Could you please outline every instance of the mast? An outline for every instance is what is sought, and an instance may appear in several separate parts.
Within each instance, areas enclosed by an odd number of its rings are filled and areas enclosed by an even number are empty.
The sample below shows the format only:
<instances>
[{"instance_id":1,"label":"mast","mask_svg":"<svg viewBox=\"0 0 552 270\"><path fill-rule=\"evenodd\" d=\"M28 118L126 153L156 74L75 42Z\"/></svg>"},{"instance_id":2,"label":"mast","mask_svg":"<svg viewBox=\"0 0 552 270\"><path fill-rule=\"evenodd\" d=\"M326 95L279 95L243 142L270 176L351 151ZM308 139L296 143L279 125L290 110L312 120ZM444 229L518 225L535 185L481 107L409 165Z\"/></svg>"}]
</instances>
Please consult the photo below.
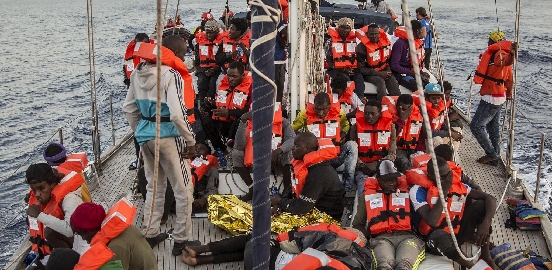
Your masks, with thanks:
<instances>
[{"instance_id":1,"label":"mast","mask_svg":"<svg viewBox=\"0 0 552 270\"><path fill-rule=\"evenodd\" d=\"M253 190L253 230L252 234L253 260L254 269L268 269L270 261L270 225L271 213L269 195L269 191L271 164L271 145L276 86L274 82L275 67L274 62L274 50L277 24L279 21L278 0L255 0L250 3L252 7L251 11L252 17L252 41L249 63L253 72L252 77L253 81L252 98L252 113L253 130L252 134L254 163L253 164L253 177L254 181Z\"/></svg>"}]
</instances>

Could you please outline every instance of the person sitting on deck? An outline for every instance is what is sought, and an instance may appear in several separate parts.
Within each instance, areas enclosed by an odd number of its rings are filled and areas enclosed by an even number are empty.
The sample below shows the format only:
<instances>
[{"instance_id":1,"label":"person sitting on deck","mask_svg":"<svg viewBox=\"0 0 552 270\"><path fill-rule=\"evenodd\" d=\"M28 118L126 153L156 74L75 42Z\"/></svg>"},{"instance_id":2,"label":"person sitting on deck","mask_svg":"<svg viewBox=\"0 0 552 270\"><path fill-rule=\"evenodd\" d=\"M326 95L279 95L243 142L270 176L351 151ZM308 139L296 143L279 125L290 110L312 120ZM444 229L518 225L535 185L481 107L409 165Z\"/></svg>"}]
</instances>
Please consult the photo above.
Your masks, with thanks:
<instances>
[{"instance_id":1,"label":"person sitting on deck","mask_svg":"<svg viewBox=\"0 0 552 270\"><path fill-rule=\"evenodd\" d=\"M206 210L208 195L217 194L218 190L219 177L218 166L218 159L211 154L211 148L207 145L203 143L196 143L195 156L191 161L191 166L192 181L194 185L194 200L192 204L193 208L192 212L205 212Z\"/></svg>"},{"instance_id":2,"label":"person sitting on deck","mask_svg":"<svg viewBox=\"0 0 552 270\"><path fill-rule=\"evenodd\" d=\"M393 116L393 124L395 125L397 137L396 141L397 147L395 163L400 173L403 173L407 170L413 168L409 157L416 152L416 148L421 140L422 127L423 119L418 106L415 106L412 96L408 94L403 94L397 97L387 96L382 99L382 106L387 108L387 111Z\"/></svg>"},{"instance_id":3,"label":"person sitting on deck","mask_svg":"<svg viewBox=\"0 0 552 270\"><path fill-rule=\"evenodd\" d=\"M328 65L327 73L332 79L338 76L343 76L349 81L362 81L362 75L357 71L356 46L356 30L354 28L353 21L349 18L340 18L336 25L338 27L328 27L327 33L330 37L328 49L327 48L325 59ZM360 84L355 84L355 92L359 98L364 97L364 83Z\"/></svg>"},{"instance_id":4,"label":"person sitting on deck","mask_svg":"<svg viewBox=\"0 0 552 270\"><path fill-rule=\"evenodd\" d=\"M461 129L460 130L463 128L463 124L458 113L457 112L453 110L453 105L454 107L453 101L451 98L451 94L453 87L453 86L450 82L446 80L442 82L445 99L445 104L448 110L449 114L449 121L452 129L457 127Z\"/></svg>"},{"instance_id":5,"label":"person sitting on deck","mask_svg":"<svg viewBox=\"0 0 552 270\"><path fill-rule=\"evenodd\" d=\"M219 33L220 31L218 23L214 20L208 20L204 25L204 31L195 34L195 40L197 44L194 47L195 60L194 63L196 71L198 95L197 98L200 102L204 102L205 97L214 98L216 91L217 81L221 72L221 67L217 65L215 58L218 48L223 36L223 33Z\"/></svg>"},{"instance_id":6,"label":"person sitting on deck","mask_svg":"<svg viewBox=\"0 0 552 270\"><path fill-rule=\"evenodd\" d=\"M382 107L381 103L375 100L370 100L365 104L364 111L357 110L356 124L351 129L351 140L357 142L358 147L357 174L355 178L357 185L357 195L362 194L364 187L364 182L367 176L373 176L377 171L377 165L379 160L386 159L394 161L396 156L396 135L395 126L392 122L392 115L387 111L382 111Z\"/></svg>"},{"instance_id":7,"label":"person sitting on deck","mask_svg":"<svg viewBox=\"0 0 552 270\"><path fill-rule=\"evenodd\" d=\"M161 219L163 212L167 183L165 179L169 180L176 199L176 222L173 236L174 240L173 255L179 256L184 246L190 242L191 232L191 218L193 186L190 176L190 164L185 159L191 158L195 153L195 136L188 121L187 112L185 102L182 98L191 85L185 83L180 72L164 64L161 67L161 74L157 73L156 65L150 62L143 62L131 76L131 84L123 106L123 111L138 141L141 145L147 182L147 188L146 201L144 205L144 228L145 236L153 246L165 240L168 235L159 231ZM186 52L186 42L176 34L163 39L163 45L181 60ZM158 75L161 79L161 108L160 138L156 141L156 107L157 93L156 89ZM158 164L159 168L158 181L154 182L155 150L157 142L159 149L159 157ZM153 193L155 184L157 184L156 193Z\"/></svg>"},{"instance_id":8,"label":"person sitting on deck","mask_svg":"<svg viewBox=\"0 0 552 270\"><path fill-rule=\"evenodd\" d=\"M282 197L278 195L271 198L271 203L273 207L273 211L283 211L295 214L306 214L315 207L319 210L326 213L337 220L341 220L344 207L343 199L345 191L339 180L337 173L330 165L329 161L323 161L307 167L308 172L306 176L301 190L296 190L296 196L292 198L291 195ZM303 132L296 135L292 152L294 160L304 160L308 154L319 150L319 142L316 136L309 132ZM334 147L331 143L329 146Z\"/></svg>"},{"instance_id":9,"label":"person sitting on deck","mask_svg":"<svg viewBox=\"0 0 552 270\"><path fill-rule=\"evenodd\" d=\"M446 144L442 144L435 147L434 151L436 156L445 159L449 165L454 174L460 174L461 182L471 187L472 189L481 191L482 189L478 184L475 179L472 178L465 174L461 166L456 164L453 159L454 152L450 145Z\"/></svg>"},{"instance_id":10,"label":"person sitting on deck","mask_svg":"<svg viewBox=\"0 0 552 270\"><path fill-rule=\"evenodd\" d=\"M241 62L246 67L248 63L250 54L250 44L251 32L248 28L248 25L246 20L242 18L234 18L229 22L231 23L228 31L224 33L221 42L218 47L218 50L215 57L216 63L225 70L229 68L229 64L234 61Z\"/></svg>"},{"instance_id":11,"label":"person sitting on deck","mask_svg":"<svg viewBox=\"0 0 552 270\"><path fill-rule=\"evenodd\" d=\"M293 122L292 127L296 132L302 130L309 131L319 139L326 138L332 140L335 145L339 147L339 156L329 162L335 168L344 165L342 177L342 183L346 190L352 190L353 186L356 161L358 157L358 149L356 141L347 141L347 135L350 125L344 112L340 110L339 101L323 92L316 94L313 99L309 94L309 101L306 109L301 110Z\"/></svg>"},{"instance_id":12,"label":"person sitting on deck","mask_svg":"<svg viewBox=\"0 0 552 270\"><path fill-rule=\"evenodd\" d=\"M157 269L157 262L155 254L151 248L149 242L144 237L140 230L132 225L136 209L125 197L118 202L106 213L103 206L91 202L82 204L76 208L70 220L70 224L73 231L79 235L91 245L91 248L81 255L79 261L75 267L76 270L85 269L113 269L107 266L120 265L124 269L146 270Z\"/></svg>"},{"instance_id":13,"label":"person sitting on deck","mask_svg":"<svg viewBox=\"0 0 552 270\"><path fill-rule=\"evenodd\" d=\"M504 39L504 32L495 29L488 37L488 46L486 50L480 57L480 61L474 76L473 82L481 85L480 91L481 99L470 125L471 132L486 154L477 160L479 163L497 166L498 162L501 144L500 139L500 114L502 109L502 105L508 100L512 100L513 86L513 75L512 68L518 48L517 42L512 42Z\"/></svg>"},{"instance_id":14,"label":"person sitting on deck","mask_svg":"<svg viewBox=\"0 0 552 270\"><path fill-rule=\"evenodd\" d=\"M401 94L397 80L393 75L389 66L389 59L391 55L391 43L384 30L380 28L377 24L370 24L369 26L361 28L357 33L357 35L361 41L356 48L358 66L358 70L362 75L364 79L355 82L355 84L364 84L364 81L374 84L377 89L377 100L381 101L383 97L388 94L391 96L397 96Z\"/></svg>"},{"instance_id":15,"label":"person sitting on deck","mask_svg":"<svg viewBox=\"0 0 552 270\"><path fill-rule=\"evenodd\" d=\"M79 237L74 237L69 221L74 211L79 205L83 203L81 196L81 186L84 181L81 175L74 171L70 171L65 175L59 172L46 163L38 163L29 166L26 172L25 183L29 185L30 189L28 205L26 212L28 216L28 223L31 245L31 250L38 253L39 259L38 266L46 263L48 259L47 255L51 253L52 249L59 248L73 248L73 244L80 245L80 243L74 243L74 239L78 241Z\"/></svg>"},{"instance_id":16,"label":"person sitting on deck","mask_svg":"<svg viewBox=\"0 0 552 270\"><path fill-rule=\"evenodd\" d=\"M479 190L475 190L461 182L460 175L453 172L445 159L437 157L437 168L443 191L446 195L446 206L449 213L455 235L459 245L469 241L482 248L481 257L486 263L494 269L498 269L491 257L489 251L489 239L492 219L495 213L496 199L492 196ZM439 198L433 162L429 162L426 168L406 171L407 182L412 185L410 192L410 199L414 209L421 219L419 224L416 228L426 242L426 252L437 255L443 255L467 268L473 267L474 263L461 258L453 243L449 228L446 221L443 203Z\"/></svg>"},{"instance_id":17,"label":"person sitting on deck","mask_svg":"<svg viewBox=\"0 0 552 270\"><path fill-rule=\"evenodd\" d=\"M282 171L284 189L291 186L291 150L295 136L295 132L291 127L289 120L283 118L281 106L278 101L275 106L274 118L272 128L271 148L272 152L271 156L272 170ZM249 171L253 164L252 118L252 112L248 112L241 117L232 154L232 158L233 166L245 183L249 188L248 193L239 198L244 201L248 201L252 199L253 186L253 180Z\"/></svg>"},{"instance_id":18,"label":"person sitting on deck","mask_svg":"<svg viewBox=\"0 0 552 270\"><path fill-rule=\"evenodd\" d=\"M232 140L234 139L239 123L239 118L249 110L251 97L252 83L251 73L244 70L244 66L241 62L235 61L230 64L226 74L222 79L219 86L214 100L208 97L204 101L202 122L203 127L214 149L218 149L225 152L227 147L223 142L222 136Z\"/></svg>"},{"instance_id":19,"label":"person sitting on deck","mask_svg":"<svg viewBox=\"0 0 552 270\"><path fill-rule=\"evenodd\" d=\"M313 249L312 240L316 241L316 247L334 244L331 252L327 249L322 252L339 254L339 258L331 258L320 252L330 260L342 260L350 264L355 264L352 269L368 269L371 262L370 250L365 247L367 240L359 230L349 227L340 229L336 224L327 224L322 222L317 224L309 225L279 234L270 241L270 255L268 269L300 269L313 270L318 268L310 268L300 256L301 252L307 249ZM253 246L251 242L251 234L245 234L231 237L197 246L187 246L181 258L184 263L191 266L205 264L244 261L243 269L253 269ZM339 268L343 270L352 268ZM350 253L353 249L355 254Z\"/></svg>"},{"instance_id":20,"label":"person sitting on deck","mask_svg":"<svg viewBox=\"0 0 552 270\"><path fill-rule=\"evenodd\" d=\"M364 184L364 196L358 196L357 210L353 222L353 227L364 233L366 237L370 239L370 244L376 261L377 269L413 269L424 257L425 243L412 231L411 222L412 211L409 196L409 188L405 176L398 172L391 160L382 160L378 166L376 176L367 178Z\"/></svg>"},{"instance_id":21,"label":"person sitting on deck","mask_svg":"<svg viewBox=\"0 0 552 270\"><path fill-rule=\"evenodd\" d=\"M416 51L415 54L417 57L418 63L418 67L413 67L406 28L407 27L401 26L396 29L394 35L398 37L397 41L393 45L390 62L390 66L393 73L399 84L413 91L417 91L417 87L414 72L415 68L419 70L423 85L428 84L430 75L427 73L422 71L423 67L424 51L423 34L424 33L420 22L416 20L411 21Z\"/></svg>"},{"instance_id":22,"label":"person sitting on deck","mask_svg":"<svg viewBox=\"0 0 552 270\"><path fill-rule=\"evenodd\" d=\"M356 95L354 93L354 82L348 82L347 79L342 76L337 76L331 80L330 85L332 94L337 94L338 100L339 101L341 110L345 113L348 119L355 118L355 115L357 108L363 107L365 102L366 102L366 98L361 99Z\"/></svg>"}]
</instances>

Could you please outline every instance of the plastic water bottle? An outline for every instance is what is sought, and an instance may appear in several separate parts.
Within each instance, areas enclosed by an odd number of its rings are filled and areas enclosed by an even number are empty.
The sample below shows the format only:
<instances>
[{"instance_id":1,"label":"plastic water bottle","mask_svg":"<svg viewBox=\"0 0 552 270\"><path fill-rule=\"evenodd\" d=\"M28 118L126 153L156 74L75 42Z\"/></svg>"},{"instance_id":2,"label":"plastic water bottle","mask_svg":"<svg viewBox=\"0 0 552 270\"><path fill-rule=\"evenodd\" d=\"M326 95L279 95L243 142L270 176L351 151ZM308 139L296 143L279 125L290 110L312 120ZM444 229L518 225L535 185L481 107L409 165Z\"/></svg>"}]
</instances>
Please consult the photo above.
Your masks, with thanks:
<instances>
[{"instance_id":1,"label":"plastic water bottle","mask_svg":"<svg viewBox=\"0 0 552 270\"><path fill-rule=\"evenodd\" d=\"M271 197L275 197L273 196L279 195L278 187L277 186L273 186L271 190Z\"/></svg>"},{"instance_id":2,"label":"plastic water bottle","mask_svg":"<svg viewBox=\"0 0 552 270\"><path fill-rule=\"evenodd\" d=\"M24 263L27 267L28 266L33 263L38 256L38 254L37 252L31 251L32 252L28 253L24 260Z\"/></svg>"},{"instance_id":3,"label":"plastic water bottle","mask_svg":"<svg viewBox=\"0 0 552 270\"><path fill-rule=\"evenodd\" d=\"M226 167L227 163L227 161L225 157L223 152L222 152L220 148L217 148L216 151L218 155L218 160L220 168L221 167Z\"/></svg>"}]
</instances>

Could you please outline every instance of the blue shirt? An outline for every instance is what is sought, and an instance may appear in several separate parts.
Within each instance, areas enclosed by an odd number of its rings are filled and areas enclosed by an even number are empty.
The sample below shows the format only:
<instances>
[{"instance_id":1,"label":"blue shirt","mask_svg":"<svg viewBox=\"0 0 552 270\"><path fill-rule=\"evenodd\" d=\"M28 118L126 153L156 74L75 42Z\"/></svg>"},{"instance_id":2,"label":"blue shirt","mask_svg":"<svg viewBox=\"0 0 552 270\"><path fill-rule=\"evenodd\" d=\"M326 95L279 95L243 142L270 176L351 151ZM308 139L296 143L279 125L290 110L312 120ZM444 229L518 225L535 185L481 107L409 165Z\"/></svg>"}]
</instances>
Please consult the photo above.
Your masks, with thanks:
<instances>
[{"instance_id":1,"label":"blue shirt","mask_svg":"<svg viewBox=\"0 0 552 270\"><path fill-rule=\"evenodd\" d=\"M425 27L426 29L427 34L424 40L424 48L433 48L433 34L431 30L431 26L429 23L429 18L423 18L419 20L422 25L422 27Z\"/></svg>"}]
</instances>

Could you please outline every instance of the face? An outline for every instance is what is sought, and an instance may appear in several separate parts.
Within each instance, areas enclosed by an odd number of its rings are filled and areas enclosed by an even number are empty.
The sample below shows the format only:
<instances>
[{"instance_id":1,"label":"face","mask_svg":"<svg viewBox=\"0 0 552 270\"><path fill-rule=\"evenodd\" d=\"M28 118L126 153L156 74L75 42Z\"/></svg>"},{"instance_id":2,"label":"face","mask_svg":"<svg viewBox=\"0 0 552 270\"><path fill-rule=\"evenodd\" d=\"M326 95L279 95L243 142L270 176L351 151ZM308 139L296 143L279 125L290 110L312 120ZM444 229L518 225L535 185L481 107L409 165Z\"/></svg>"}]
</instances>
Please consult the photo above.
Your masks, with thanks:
<instances>
[{"instance_id":1,"label":"face","mask_svg":"<svg viewBox=\"0 0 552 270\"><path fill-rule=\"evenodd\" d=\"M423 18L419 13L416 13L416 19L419 20Z\"/></svg>"},{"instance_id":2,"label":"face","mask_svg":"<svg viewBox=\"0 0 552 270\"><path fill-rule=\"evenodd\" d=\"M444 92L445 98L447 101L450 100L451 90L445 90Z\"/></svg>"},{"instance_id":3,"label":"face","mask_svg":"<svg viewBox=\"0 0 552 270\"><path fill-rule=\"evenodd\" d=\"M425 33L425 28L423 27L418 30L414 31L413 32L414 38L419 39L423 39L427 33Z\"/></svg>"},{"instance_id":4,"label":"face","mask_svg":"<svg viewBox=\"0 0 552 270\"><path fill-rule=\"evenodd\" d=\"M209 151L207 146L203 144L196 144L195 149L195 156L197 157L201 156L205 156L209 154Z\"/></svg>"},{"instance_id":5,"label":"face","mask_svg":"<svg viewBox=\"0 0 552 270\"><path fill-rule=\"evenodd\" d=\"M218 35L218 32L216 31L207 31L205 32L208 40L211 41L215 40Z\"/></svg>"},{"instance_id":6,"label":"face","mask_svg":"<svg viewBox=\"0 0 552 270\"><path fill-rule=\"evenodd\" d=\"M332 89L332 93L339 95L337 96L340 97L344 94L345 90L345 89L335 87L333 88Z\"/></svg>"},{"instance_id":7,"label":"face","mask_svg":"<svg viewBox=\"0 0 552 270\"><path fill-rule=\"evenodd\" d=\"M399 113L409 111L408 115L409 117L412 111L412 104L408 104L398 103L397 106L397 113Z\"/></svg>"},{"instance_id":8,"label":"face","mask_svg":"<svg viewBox=\"0 0 552 270\"><path fill-rule=\"evenodd\" d=\"M234 40L240 39L239 38L242 34L242 32L237 29L235 25L231 24L229 30L229 37Z\"/></svg>"},{"instance_id":9,"label":"face","mask_svg":"<svg viewBox=\"0 0 552 270\"><path fill-rule=\"evenodd\" d=\"M292 154L293 158L298 160L302 160L304 156L308 151L308 150L305 143L301 141L301 136L297 136L294 140L294 145L292 148Z\"/></svg>"},{"instance_id":10,"label":"face","mask_svg":"<svg viewBox=\"0 0 552 270\"><path fill-rule=\"evenodd\" d=\"M377 123L381 115L381 111L379 110L377 106L367 106L369 105L365 106L364 113L365 119L368 124L373 125Z\"/></svg>"},{"instance_id":11,"label":"face","mask_svg":"<svg viewBox=\"0 0 552 270\"><path fill-rule=\"evenodd\" d=\"M316 115L320 118L324 119L327 115L329 111L330 107L330 104L328 103L326 103L321 105L319 104L315 104L314 108Z\"/></svg>"},{"instance_id":12,"label":"face","mask_svg":"<svg viewBox=\"0 0 552 270\"><path fill-rule=\"evenodd\" d=\"M380 34L379 32L379 28L369 28L367 33L368 39L369 37L370 42L374 43L378 43L379 41Z\"/></svg>"},{"instance_id":13,"label":"face","mask_svg":"<svg viewBox=\"0 0 552 270\"><path fill-rule=\"evenodd\" d=\"M428 95L428 100L432 105L432 107L436 108L438 107L441 100L441 95L439 94L430 94L432 95Z\"/></svg>"},{"instance_id":14,"label":"face","mask_svg":"<svg viewBox=\"0 0 552 270\"><path fill-rule=\"evenodd\" d=\"M243 77L243 73L241 73L235 68L229 68L227 71L228 81L229 79L229 84L232 89L236 87L240 84L241 84Z\"/></svg>"},{"instance_id":15,"label":"face","mask_svg":"<svg viewBox=\"0 0 552 270\"><path fill-rule=\"evenodd\" d=\"M338 32L341 38L344 39L348 36L351 30L351 27L342 25L338 27Z\"/></svg>"},{"instance_id":16,"label":"face","mask_svg":"<svg viewBox=\"0 0 552 270\"><path fill-rule=\"evenodd\" d=\"M383 192L384 193L389 194L393 193L397 190L398 182L398 178L391 178L393 179L388 179L384 181L378 180L379 185Z\"/></svg>"},{"instance_id":17,"label":"face","mask_svg":"<svg viewBox=\"0 0 552 270\"><path fill-rule=\"evenodd\" d=\"M40 203L44 205L48 203L50 201L51 197L51 193L54 188L57 184L50 184L45 181L41 181L43 182L32 184L30 184L30 187L33 193L39 202Z\"/></svg>"},{"instance_id":18,"label":"face","mask_svg":"<svg viewBox=\"0 0 552 270\"><path fill-rule=\"evenodd\" d=\"M441 182L445 187L449 187L450 190L450 186L452 182L452 178L453 174L451 169L447 166L444 167L439 169L439 173ZM428 170L428 177L432 182L436 183L436 180L435 175L433 170ZM442 190L446 193L448 193L449 189L445 190Z\"/></svg>"}]
</instances>

